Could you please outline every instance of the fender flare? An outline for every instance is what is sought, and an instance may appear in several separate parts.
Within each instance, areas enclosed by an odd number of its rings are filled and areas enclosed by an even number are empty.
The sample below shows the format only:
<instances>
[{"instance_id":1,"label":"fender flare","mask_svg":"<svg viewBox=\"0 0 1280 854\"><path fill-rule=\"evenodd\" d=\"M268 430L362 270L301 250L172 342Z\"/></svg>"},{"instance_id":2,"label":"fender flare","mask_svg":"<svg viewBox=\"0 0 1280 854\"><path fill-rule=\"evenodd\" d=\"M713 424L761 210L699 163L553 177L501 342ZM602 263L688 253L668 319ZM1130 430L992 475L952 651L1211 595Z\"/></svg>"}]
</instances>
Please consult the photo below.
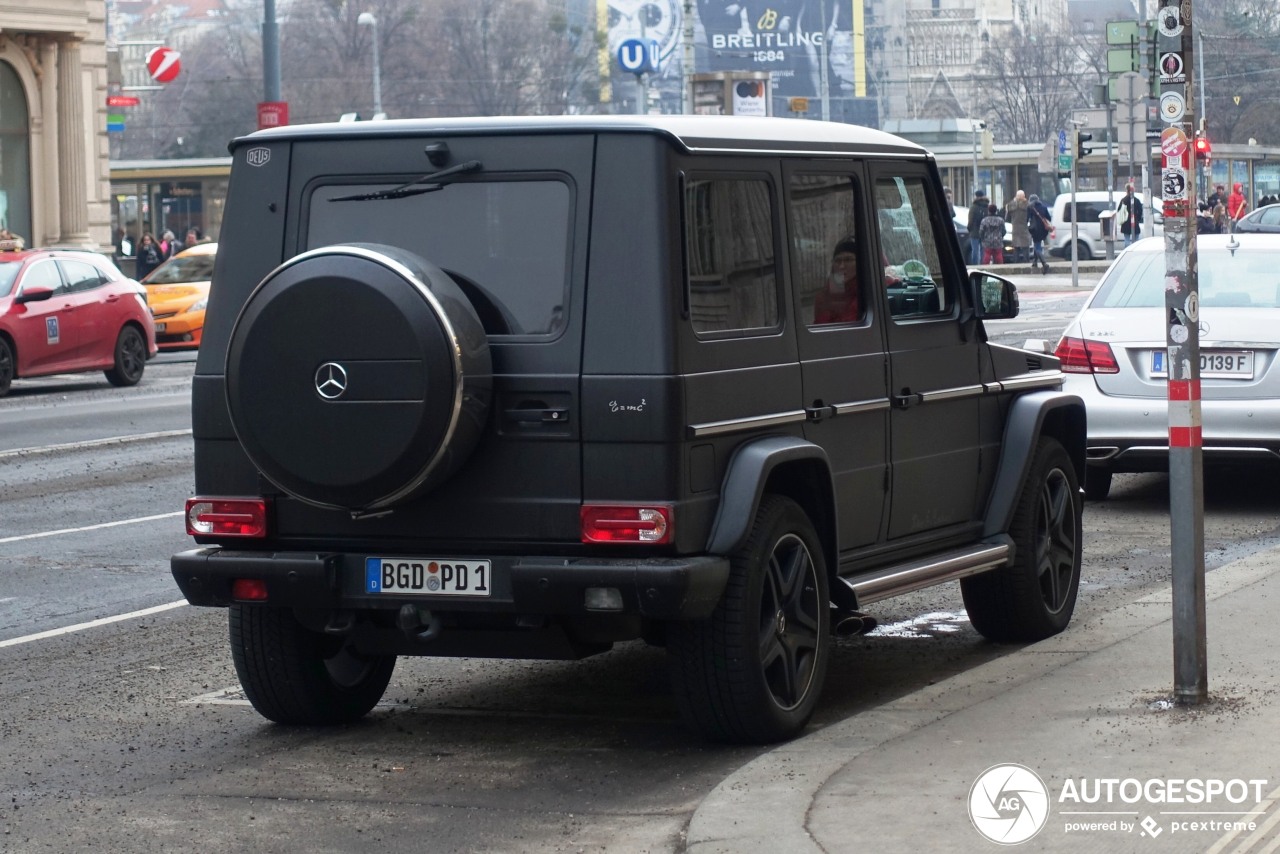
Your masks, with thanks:
<instances>
[{"instance_id":1,"label":"fender flare","mask_svg":"<svg viewBox=\"0 0 1280 854\"><path fill-rule=\"evenodd\" d=\"M1039 436L1050 435L1062 443L1074 465L1078 479L1082 484L1085 469L1086 415L1084 403L1079 396L1059 391L1041 391L1021 395L1011 403L1002 444L1002 450L984 520L983 537L996 537L1008 531Z\"/></svg>"},{"instance_id":2,"label":"fender flare","mask_svg":"<svg viewBox=\"0 0 1280 854\"><path fill-rule=\"evenodd\" d=\"M771 474L781 466L798 461L818 462L826 473L825 483L826 495L820 499L831 509L834 501L834 486L831 480L829 462L825 451L817 445L797 436L773 436L746 443L736 449L728 464L721 490L719 507L708 538L707 553L715 555L729 555L744 542L750 531ZM828 563L833 568L838 551L833 524L828 539ZM823 520L815 518L814 522L821 530Z\"/></svg>"}]
</instances>

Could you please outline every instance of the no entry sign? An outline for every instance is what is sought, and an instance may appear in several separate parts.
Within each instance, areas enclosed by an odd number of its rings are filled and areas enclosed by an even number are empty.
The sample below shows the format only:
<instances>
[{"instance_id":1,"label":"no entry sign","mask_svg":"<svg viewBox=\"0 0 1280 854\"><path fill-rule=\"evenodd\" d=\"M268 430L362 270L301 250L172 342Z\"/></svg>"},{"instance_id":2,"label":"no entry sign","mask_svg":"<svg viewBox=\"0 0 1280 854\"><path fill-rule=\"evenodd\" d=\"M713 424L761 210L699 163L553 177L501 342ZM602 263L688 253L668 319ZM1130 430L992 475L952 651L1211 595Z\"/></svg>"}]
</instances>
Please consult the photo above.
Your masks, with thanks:
<instances>
[{"instance_id":1,"label":"no entry sign","mask_svg":"<svg viewBox=\"0 0 1280 854\"><path fill-rule=\"evenodd\" d=\"M179 52L166 46L158 46L149 51L146 57L147 68L152 78L159 83L168 83L176 79L180 71Z\"/></svg>"}]
</instances>

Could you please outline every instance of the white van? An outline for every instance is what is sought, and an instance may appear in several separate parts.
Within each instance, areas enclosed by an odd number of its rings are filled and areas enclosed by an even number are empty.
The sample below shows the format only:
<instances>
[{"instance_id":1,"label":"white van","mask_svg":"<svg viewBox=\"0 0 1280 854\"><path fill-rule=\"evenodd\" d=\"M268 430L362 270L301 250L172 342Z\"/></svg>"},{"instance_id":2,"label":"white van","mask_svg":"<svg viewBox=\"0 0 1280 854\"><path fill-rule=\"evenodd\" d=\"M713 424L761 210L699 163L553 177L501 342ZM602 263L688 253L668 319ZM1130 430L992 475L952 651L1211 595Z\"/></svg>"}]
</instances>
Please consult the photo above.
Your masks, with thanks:
<instances>
[{"instance_id":1,"label":"white van","mask_svg":"<svg viewBox=\"0 0 1280 854\"><path fill-rule=\"evenodd\" d=\"M1106 257L1106 246L1100 233L1099 216L1103 211L1114 210L1124 195L1124 191L1114 191L1110 202L1107 191L1079 191L1075 194L1076 208L1079 217L1078 230L1078 259L1083 260ZM1050 243L1050 254L1070 259L1071 223L1071 192L1063 192L1055 198L1051 208L1052 222L1056 232ZM1161 216L1144 206L1144 220L1141 237L1162 235ZM1117 222L1114 251L1118 253L1124 246ZM1150 208L1160 209L1159 199L1153 198Z\"/></svg>"}]
</instances>

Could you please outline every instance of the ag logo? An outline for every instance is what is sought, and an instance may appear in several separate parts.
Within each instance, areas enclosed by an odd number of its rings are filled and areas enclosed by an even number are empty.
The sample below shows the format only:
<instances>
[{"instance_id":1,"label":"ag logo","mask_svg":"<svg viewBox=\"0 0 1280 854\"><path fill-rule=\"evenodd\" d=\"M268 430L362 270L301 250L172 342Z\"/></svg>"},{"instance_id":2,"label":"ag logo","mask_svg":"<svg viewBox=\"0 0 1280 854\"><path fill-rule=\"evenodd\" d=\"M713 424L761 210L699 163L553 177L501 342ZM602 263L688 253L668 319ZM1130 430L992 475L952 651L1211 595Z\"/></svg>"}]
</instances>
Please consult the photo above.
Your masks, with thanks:
<instances>
[{"instance_id":1,"label":"ag logo","mask_svg":"<svg viewBox=\"0 0 1280 854\"><path fill-rule=\"evenodd\" d=\"M978 832L991 841L1006 845L1015 845L1031 839L1045 826L1049 812L1049 796L1047 788L1039 776L1029 768L1015 764L1001 764L989 768L978 777L970 791L968 807L971 820Z\"/></svg>"}]
</instances>

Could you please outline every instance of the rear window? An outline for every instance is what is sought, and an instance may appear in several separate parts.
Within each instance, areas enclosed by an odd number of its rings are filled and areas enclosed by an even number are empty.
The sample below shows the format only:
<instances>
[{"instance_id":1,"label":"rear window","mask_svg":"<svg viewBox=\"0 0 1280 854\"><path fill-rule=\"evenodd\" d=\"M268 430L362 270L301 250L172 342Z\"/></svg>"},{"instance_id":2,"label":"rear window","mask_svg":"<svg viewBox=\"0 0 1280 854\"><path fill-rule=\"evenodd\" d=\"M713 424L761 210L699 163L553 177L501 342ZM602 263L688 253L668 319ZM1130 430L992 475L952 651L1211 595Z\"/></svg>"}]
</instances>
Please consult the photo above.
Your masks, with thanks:
<instances>
[{"instance_id":1,"label":"rear window","mask_svg":"<svg viewBox=\"0 0 1280 854\"><path fill-rule=\"evenodd\" d=\"M1207 307L1280 307L1280 253L1252 247L1232 253L1224 249L1199 249L1197 260L1200 305ZM1158 252L1137 253L1125 252L1119 258L1089 305L1095 308L1165 307L1165 254Z\"/></svg>"},{"instance_id":2,"label":"rear window","mask_svg":"<svg viewBox=\"0 0 1280 854\"><path fill-rule=\"evenodd\" d=\"M457 181L443 186L440 190L402 198L355 201L331 201L336 197L377 192L399 187L404 181L365 184L337 183L317 186L310 197L306 248L353 242L390 244L410 251L450 273L473 300L493 302L506 321L501 332L517 335L543 335L558 331L567 298L571 207L570 187L560 180Z\"/></svg>"}]
</instances>

